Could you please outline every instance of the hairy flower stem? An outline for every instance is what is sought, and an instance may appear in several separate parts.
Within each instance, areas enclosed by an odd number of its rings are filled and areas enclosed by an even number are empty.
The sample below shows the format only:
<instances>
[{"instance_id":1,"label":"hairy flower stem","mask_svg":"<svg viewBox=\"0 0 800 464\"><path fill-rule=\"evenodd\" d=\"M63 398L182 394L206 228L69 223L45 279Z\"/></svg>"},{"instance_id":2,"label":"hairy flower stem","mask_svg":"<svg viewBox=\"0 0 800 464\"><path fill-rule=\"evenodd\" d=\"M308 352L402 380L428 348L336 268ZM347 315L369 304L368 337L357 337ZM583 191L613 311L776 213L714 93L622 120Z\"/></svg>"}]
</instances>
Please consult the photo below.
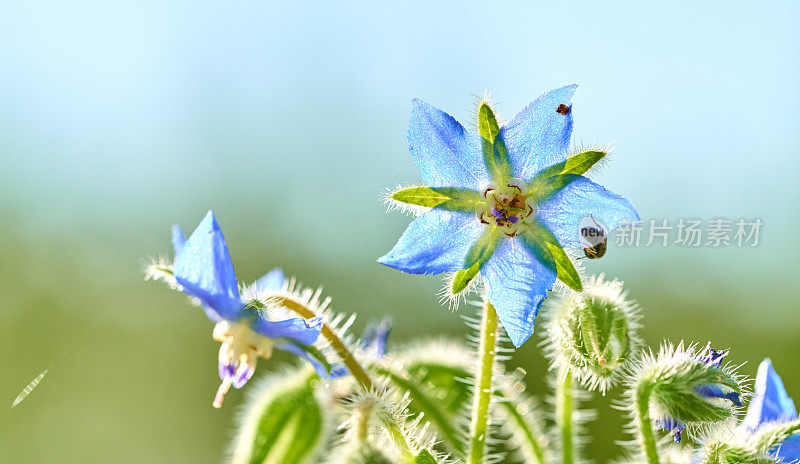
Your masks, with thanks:
<instances>
[{"instance_id":1,"label":"hairy flower stem","mask_svg":"<svg viewBox=\"0 0 800 464\"><path fill-rule=\"evenodd\" d=\"M569 367L563 367L559 373L556 390L556 420L559 428L561 440L562 460L562 464L572 464L574 460L573 429L574 381L574 376Z\"/></svg>"},{"instance_id":2,"label":"hairy flower stem","mask_svg":"<svg viewBox=\"0 0 800 464\"><path fill-rule=\"evenodd\" d=\"M642 382L638 387L636 392L637 424L639 431L640 443L647 458L648 464L659 464L658 452L649 411L649 402L650 396L653 386L647 382Z\"/></svg>"},{"instance_id":3,"label":"hairy flower stem","mask_svg":"<svg viewBox=\"0 0 800 464\"><path fill-rule=\"evenodd\" d=\"M326 322L322 327L321 331L321 335L327 339L331 346L352 375L365 391L371 391L373 384L366 371L356 359L343 342L329 326ZM318 316L315 312L298 302L289 298L281 297L277 297L275 301L290 310L307 319Z\"/></svg>"},{"instance_id":4,"label":"hairy flower stem","mask_svg":"<svg viewBox=\"0 0 800 464\"><path fill-rule=\"evenodd\" d=\"M481 332L479 350L479 363L475 378L474 399L470 432L470 443L469 464L483 464L487 437L487 425L492 392L492 382L498 325L498 317L492 304L485 300L484 309L481 322Z\"/></svg>"}]
</instances>

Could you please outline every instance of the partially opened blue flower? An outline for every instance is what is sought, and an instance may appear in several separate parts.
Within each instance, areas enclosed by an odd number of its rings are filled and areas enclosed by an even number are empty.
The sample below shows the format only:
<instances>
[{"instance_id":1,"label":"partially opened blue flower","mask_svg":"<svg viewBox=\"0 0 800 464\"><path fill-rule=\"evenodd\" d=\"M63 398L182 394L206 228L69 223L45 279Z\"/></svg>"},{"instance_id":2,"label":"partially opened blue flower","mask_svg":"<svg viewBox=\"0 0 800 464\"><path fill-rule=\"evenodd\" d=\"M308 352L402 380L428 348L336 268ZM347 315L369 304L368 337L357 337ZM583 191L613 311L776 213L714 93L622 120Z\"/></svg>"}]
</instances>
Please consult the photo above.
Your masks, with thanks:
<instances>
[{"instance_id":1,"label":"partially opened blue flower","mask_svg":"<svg viewBox=\"0 0 800 464\"><path fill-rule=\"evenodd\" d=\"M723 382L718 383L704 383L697 385L692 388L694 394L701 398L726 400L730 404L738 407L742 407L741 394L737 391L730 388L730 384ZM725 370L722 365L724 359L728 354L729 350L716 350L710 347L710 342L703 351L699 355L689 358L694 362L716 370L722 374ZM681 442L681 435L687 425L676 417L665 416L656 418L655 425L673 434L673 438L676 443ZM720 374L719 379L724 378Z\"/></svg>"},{"instance_id":2,"label":"partially opened blue flower","mask_svg":"<svg viewBox=\"0 0 800 464\"><path fill-rule=\"evenodd\" d=\"M178 225L173 228L173 241L175 252L173 275L179 289L197 299L210 319L216 323L213 333L214 339L223 343L219 352L219 375L222 381L214 402L214 407L220 407L226 393L230 387L241 388L253 375L258 357L270 358L273 346L283 350L286 346L310 345L317 340L323 323L320 317L308 319L289 317L288 313L278 314L274 311L262 311L245 303L240 294L239 285L227 247L225 239L213 213L210 211L187 240ZM279 270L275 270L258 280L248 291L257 293L270 288L280 288L283 282L283 273Z\"/></svg>"},{"instance_id":3,"label":"partially opened blue flower","mask_svg":"<svg viewBox=\"0 0 800 464\"><path fill-rule=\"evenodd\" d=\"M581 278L564 250L585 248L579 234L580 221L589 217L603 225L606 234L623 222L638 220L638 214L628 200L581 176L607 153L599 150L585 151L568 157L573 124L571 100L577 86L569 85L544 94L504 125L500 127L490 106L483 101L478 110L478 134L468 131L451 116L419 100L414 100L408 137L411 153L427 186L402 189L391 195L392 200L425 208L426 212L412 222L392 250L377 261L383 264L412 274L434 274L455 272L451 290L455 294L465 290L472 279L480 274L487 295L515 346L521 346L533 333L534 320L543 301L558 279L577 291L582 289Z\"/></svg>"},{"instance_id":4,"label":"partially opened blue flower","mask_svg":"<svg viewBox=\"0 0 800 464\"><path fill-rule=\"evenodd\" d=\"M793 401L787 393L781 379L775 371L769 359L764 359L759 367L755 383L755 391L741 425L748 431L753 433L765 426L792 421L799 418ZM792 435L770 451L780 462L789 463L797 462L800 458L800 435Z\"/></svg>"}]
</instances>

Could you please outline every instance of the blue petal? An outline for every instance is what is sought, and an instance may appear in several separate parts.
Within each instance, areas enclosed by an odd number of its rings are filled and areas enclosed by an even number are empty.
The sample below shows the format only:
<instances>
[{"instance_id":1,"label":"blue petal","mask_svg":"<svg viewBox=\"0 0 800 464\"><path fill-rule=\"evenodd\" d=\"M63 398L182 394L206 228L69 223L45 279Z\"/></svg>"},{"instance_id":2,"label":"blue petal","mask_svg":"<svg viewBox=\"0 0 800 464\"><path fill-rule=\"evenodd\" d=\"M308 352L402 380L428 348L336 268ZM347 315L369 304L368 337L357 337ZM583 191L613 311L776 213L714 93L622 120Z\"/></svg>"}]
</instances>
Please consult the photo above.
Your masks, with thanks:
<instances>
[{"instance_id":1,"label":"blue petal","mask_svg":"<svg viewBox=\"0 0 800 464\"><path fill-rule=\"evenodd\" d=\"M177 224L172 227L172 241L174 249L174 255L176 259L184 247L185 246L186 238L182 230Z\"/></svg>"},{"instance_id":2,"label":"blue petal","mask_svg":"<svg viewBox=\"0 0 800 464\"><path fill-rule=\"evenodd\" d=\"M411 274L434 274L457 271L464 267L467 254L471 246L485 231L485 226L473 215L434 208L414 220L408 227L391 251L377 260L380 263Z\"/></svg>"},{"instance_id":3,"label":"blue petal","mask_svg":"<svg viewBox=\"0 0 800 464\"><path fill-rule=\"evenodd\" d=\"M199 299L211 319L216 321L220 319L237 320L242 306L236 277L224 237L214 216L211 210L185 243L174 265L174 276L184 292Z\"/></svg>"},{"instance_id":4,"label":"blue petal","mask_svg":"<svg viewBox=\"0 0 800 464\"><path fill-rule=\"evenodd\" d=\"M770 359L764 359L759 367L755 383L755 391L748 407L746 415L741 424L751 430L756 430L761 424L769 422L794 420L798 417L794 403L787 393L780 378L773 368Z\"/></svg>"},{"instance_id":5,"label":"blue petal","mask_svg":"<svg viewBox=\"0 0 800 464\"><path fill-rule=\"evenodd\" d=\"M552 289L556 279L556 272L539 261L523 243L519 238L506 238L498 246L491 258L480 270L488 298L493 305L507 333L515 347L520 347L533 333L535 319L548 291Z\"/></svg>"},{"instance_id":6,"label":"blue petal","mask_svg":"<svg viewBox=\"0 0 800 464\"><path fill-rule=\"evenodd\" d=\"M280 290L283 286L285 279L284 273L281 269L277 268L271 271L256 281L255 286L257 291L264 290Z\"/></svg>"},{"instance_id":7,"label":"blue petal","mask_svg":"<svg viewBox=\"0 0 800 464\"><path fill-rule=\"evenodd\" d=\"M718 385L710 384L705 384L694 387L698 395L709 398L718 398L730 400L735 405L741 407L742 405L740 395L738 392L725 390Z\"/></svg>"},{"instance_id":8,"label":"blue petal","mask_svg":"<svg viewBox=\"0 0 800 464\"><path fill-rule=\"evenodd\" d=\"M320 377L330 379L335 379L343 377L349 374L349 372L343 364L339 363L331 365L330 374L320 362L311 356L310 356L302 349L294 345L286 343L287 344L276 344L275 347L281 350L295 354L307 360L313 367Z\"/></svg>"},{"instance_id":9,"label":"blue petal","mask_svg":"<svg viewBox=\"0 0 800 464\"><path fill-rule=\"evenodd\" d=\"M372 355L376 359L382 358L386 352L387 343L389 334L392 328L392 322L390 318L385 318L381 321L368 324L359 340L359 342L363 350Z\"/></svg>"},{"instance_id":10,"label":"blue petal","mask_svg":"<svg viewBox=\"0 0 800 464\"><path fill-rule=\"evenodd\" d=\"M538 205L538 220L552 231L559 241L563 248L582 248L578 237L580 220L590 215L608 229L606 234L623 223L638 221L639 215L629 200L610 191L582 176L575 176L574 180L550 198Z\"/></svg>"},{"instance_id":11,"label":"blue petal","mask_svg":"<svg viewBox=\"0 0 800 464\"><path fill-rule=\"evenodd\" d=\"M685 424L677 419L671 418L667 418L663 419L655 420L655 424L659 427L665 430L673 433L675 443L679 443L681 440L681 434L685 428Z\"/></svg>"},{"instance_id":12,"label":"blue petal","mask_svg":"<svg viewBox=\"0 0 800 464\"><path fill-rule=\"evenodd\" d=\"M418 99L413 100L408 139L410 152L418 167L424 181L431 187L456 187L480 189L491 180L484 163L478 135L469 132L450 115Z\"/></svg>"},{"instance_id":13,"label":"blue petal","mask_svg":"<svg viewBox=\"0 0 800 464\"><path fill-rule=\"evenodd\" d=\"M308 319L299 318L295 318L279 321L269 321L261 317L255 319L251 324L251 328L256 332L266 337L273 339L292 339L304 345L309 345L315 342L319 336L323 323L322 317L316 317Z\"/></svg>"},{"instance_id":14,"label":"blue petal","mask_svg":"<svg viewBox=\"0 0 800 464\"><path fill-rule=\"evenodd\" d=\"M566 159L569 148L573 124L571 102L577 86L573 84L549 92L539 97L514 117L511 122L501 128L501 133L506 144L514 171L516 177L529 181L543 169ZM557 111L561 104L568 106L570 110L566 115Z\"/></svg>"},{"instance_id":15,"label":"blue petal","mask_svg":"<svg viewBox=\"0 0 800 464\"><path fill-rule=\"evenodd\" d=\"M800 435L796 435L791 436L772 449L770 454L777 456L780 462L787 463L794 463L800 461Z\"/></svg>"}]
</instances>

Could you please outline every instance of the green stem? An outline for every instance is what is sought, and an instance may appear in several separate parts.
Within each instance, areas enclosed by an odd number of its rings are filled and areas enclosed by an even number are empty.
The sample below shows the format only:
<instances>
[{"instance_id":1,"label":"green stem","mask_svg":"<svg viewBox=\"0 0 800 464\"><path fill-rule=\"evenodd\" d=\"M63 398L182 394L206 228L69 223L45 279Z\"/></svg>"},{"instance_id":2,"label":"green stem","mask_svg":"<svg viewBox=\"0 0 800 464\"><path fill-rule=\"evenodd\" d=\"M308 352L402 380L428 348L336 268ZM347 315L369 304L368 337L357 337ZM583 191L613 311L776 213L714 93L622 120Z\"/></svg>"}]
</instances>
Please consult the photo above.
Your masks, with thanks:
<instances>
[{"instance_id":1,"label":"green stem","mask_svg":"<svg viewBox=\"0 0 800 464\"><path fill-rule=\"evenodd\" d=\"M572 464L574 460L573 429L573 420L574 390L573 385L574 379L569 367L563 367L558 375L558 379L556 397L556 419L560 432L561 441L562 459L562 464Z\"/></svg>"},{"instance_id":2,"label":"green stem","mask_svg":"<svg viewBox=\"0 0 800 464\"><path fill-rule=\"evenodd\" d=\"M372 382L366 371L355 358L343 342L326 323L322 325L321 335L327 339L331 346L356 380L366 392L372 389ZM306 319L316 317L316 313L301 303L292 299L284 297L276 297L275 301Z\"/></svg>"},{"instance_id":3,"label":"green stem","mask_svg":"<svg viewBox=\"0 0 800 464\"><path fill-rule=\"evenodd\" d=\"M492 392L492 379L496 349L496 343L498 324L498 318L494 307L486 300L482 317L479 351L479 364L475 379L474 399L470 432L470 445L469 464L483 464L487 435L487 425Z\"/></svg>"},{"instance_id":4,"label":"green stem","mask_svg":"<svg viewBox=\"0 0 800 464\"><path fill-rule=\"evenodd\" d=\"M640 442L647 459L648 464L659 464L658 452L649 411L649 400L652 389L652 385L648 383L643 383L639 385L636 394L636 404Z\"/></svg>"},{"instance_id":5,"label":"green stem","mask_svg":"<svg viewBox=\"0 0 800 464\"><path fill-rule=\"evenodd\" d=\"M544 445L540 441L542 435L540 429L527 421L526 420L524 414L519 411L517 407L520 404L510 400L506 400L499 403L505 411L507 415L513 422L517 437L523 444L522 451L532 464L545 464L546 462ZM530 410L527 414L533 414Z\"/></svg>"}]
</instances>

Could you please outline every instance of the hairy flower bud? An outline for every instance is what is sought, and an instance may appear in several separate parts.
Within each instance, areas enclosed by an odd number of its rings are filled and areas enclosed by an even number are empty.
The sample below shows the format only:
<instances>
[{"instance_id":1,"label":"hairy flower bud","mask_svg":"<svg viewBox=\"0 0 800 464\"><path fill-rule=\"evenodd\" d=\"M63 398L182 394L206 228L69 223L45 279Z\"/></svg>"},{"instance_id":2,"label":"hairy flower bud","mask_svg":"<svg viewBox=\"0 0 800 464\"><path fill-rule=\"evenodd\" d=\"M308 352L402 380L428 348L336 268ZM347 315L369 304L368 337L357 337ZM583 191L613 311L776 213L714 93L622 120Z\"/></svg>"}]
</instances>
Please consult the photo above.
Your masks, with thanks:
<instances>
[{"instance_id":1,"label":"hairy flower bud","mask_svg":"<svg viewBox=\"0 0 800 464\"><path fill-rule=\"evenodd\" d=\"M686 347L681 343L677 347L665 342L656 356L651 353L642 357L632 371L628 394L631 404L648 405L647 410L638 410L635 415L640 421L645 413L660 427L672 432L676 442L680 441L681 433L688 424L702 426L732 418L736 407L741 407L742 378L730 364L722 365L723 358L728 352L713 350L708 346L698 351L694 345Z\"/></svg>"},{"instance_id":2,"label":"hairy flower bud","mask_svg":"<svg viewBox=\"0 0 800 464\"><path fill-rule=\"evenodd\" d=\"M636 334L639 325L639 309L636 302L628 298L621 281L615 280L606 281L602 274L592 278L584 287L584 291L563 296L547 303L549 313L548 348L555 367L564 368L569 367L585 387L592 390L598 389L603 393L617 382L633 360L642 342Z\"/></svg>"}]
</instances>

